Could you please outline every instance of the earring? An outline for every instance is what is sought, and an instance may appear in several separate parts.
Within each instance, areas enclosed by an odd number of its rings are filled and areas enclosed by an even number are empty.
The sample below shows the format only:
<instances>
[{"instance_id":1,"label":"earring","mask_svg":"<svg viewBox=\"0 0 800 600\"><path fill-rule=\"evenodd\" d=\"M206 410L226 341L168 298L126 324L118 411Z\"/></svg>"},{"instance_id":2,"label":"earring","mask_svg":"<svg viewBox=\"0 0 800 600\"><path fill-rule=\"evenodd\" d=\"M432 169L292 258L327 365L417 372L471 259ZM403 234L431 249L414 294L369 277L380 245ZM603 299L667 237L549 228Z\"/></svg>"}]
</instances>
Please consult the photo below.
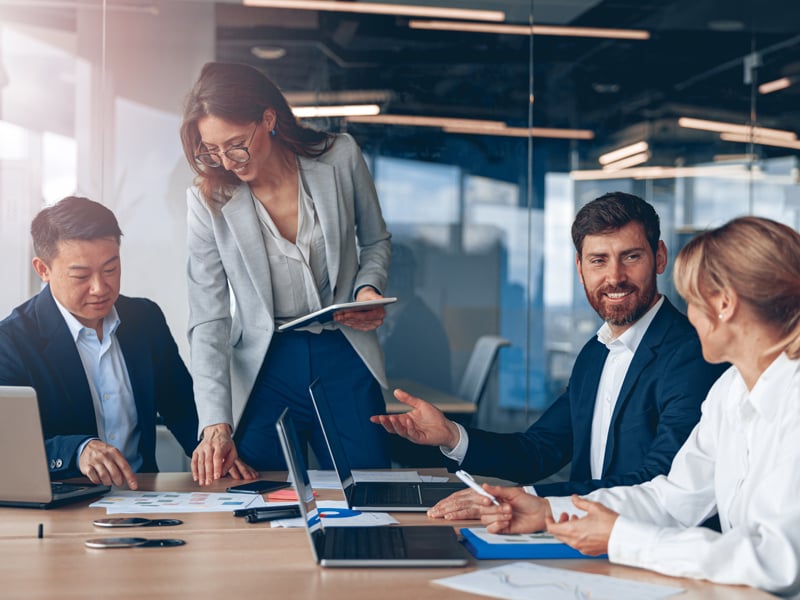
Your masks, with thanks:
<instances>
[{"instance_id":1,"label":"earring","mask_svg":"<svg viewBox=\"0 0 800 600\"><path fill-rule=\"evenodd\" d=\"M271 137L275 137L277 134L277 130L273 127L270 131L270 135Z\"/></svg>"},{"instance_id":2,"label":"earring","mask_svg":"<svg viewBox=\"0 0 800 600\"><path fill-rule=\"evenodd\" d=\"M721 312L718 316L718 317L721 321L724 317L724 316Z\"/></svg>"}]
</instances>

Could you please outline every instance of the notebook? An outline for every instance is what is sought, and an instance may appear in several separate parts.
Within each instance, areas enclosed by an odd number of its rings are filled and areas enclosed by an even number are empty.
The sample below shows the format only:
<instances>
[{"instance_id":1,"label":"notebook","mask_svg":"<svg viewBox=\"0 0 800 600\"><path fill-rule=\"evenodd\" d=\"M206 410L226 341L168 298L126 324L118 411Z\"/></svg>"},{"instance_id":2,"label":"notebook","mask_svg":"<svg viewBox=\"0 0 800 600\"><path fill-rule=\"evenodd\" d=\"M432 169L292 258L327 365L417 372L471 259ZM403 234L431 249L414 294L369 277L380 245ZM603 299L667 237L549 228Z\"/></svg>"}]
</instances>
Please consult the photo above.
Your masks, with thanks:
<instances>
[{"instance_id":1,"label":"notebook","mask_svg":"<svg viewBox=\"0 0 800 600\"><path fill-rule=\"evenodd\" d=\"M369 511L425 511L447 496L466 487L462 482L355 482L348 459L333 417L333 412L321 382L318 378L308 387L337 475L341 482L345 497L349 507L356 510Z\"/></svg>"},{"instance_id":2,"label":"notebook","mask_svg":"<svg viewBox=\"0 0 800 600\"><path fill-rule=\"evenodd\" d=\"M90 498L109 491L111 487L91 484L76 484L50 481L44 440L35 390L29 387L0 386L0 506L49 508Z\"/></svg>"},{"instance_id":3,"label":"notebook","mask_svg":"<svg viewBox=\"0 0 800 600\"><path fill-rule=\"evenodd\" d=\"M288 410L284 409L276 424L279 437L290 476L299 499L299 507L315 561L323 567L454 567L466 565L470 560L467 551L459 542L454 529L448 526L391 526L335 527L325 528L320 517L297 435Z\"/></svg>"}]
</instances>

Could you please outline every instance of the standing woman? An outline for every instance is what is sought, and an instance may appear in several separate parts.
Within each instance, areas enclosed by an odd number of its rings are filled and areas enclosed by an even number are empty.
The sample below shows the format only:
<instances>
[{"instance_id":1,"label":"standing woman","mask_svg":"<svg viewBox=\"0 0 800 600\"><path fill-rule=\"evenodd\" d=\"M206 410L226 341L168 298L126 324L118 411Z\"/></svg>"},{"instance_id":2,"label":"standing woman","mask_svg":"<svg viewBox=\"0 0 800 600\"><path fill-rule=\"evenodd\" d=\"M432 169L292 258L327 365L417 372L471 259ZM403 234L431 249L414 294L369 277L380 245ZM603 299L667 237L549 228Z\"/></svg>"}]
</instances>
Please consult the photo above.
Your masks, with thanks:
<instances>
[{"instance_id":1,"label":"standing woman","mask_svg":"<svg viewBox=\"0 0 800 600\"><path fill-rule=\"evenodd\" d=\"M611 561L682 577L703 578L719 583L751 585L786 597L800 598L800 442L800 234L786 226L765 218L743 217L693 238L679 253L674 268L675 285L688 304L688 316L699 335L705 360L714 363L729 362L733 364L712 387L702 407L702 418L674 459L669 474L640 485L599 490L584 498L573 497L572 502L585 517L566 520L566 513L575 513L569 498L535 498L510 488L487 488L503 499L501 509L484 508L482 518L492 532L532 531L544 525L557 537L587 554L607 553ZM721 533L697 525L714 513L720 514Z\"/></svg>"},{"instance_id":2,"label":"standing woman","mask_svg":"<svg viewBox=\"0 0 800 600\"><path fill-rule=\"evenodd\" d=\"M349 458L356 469L389 466L388 442L383 430L369 422L370 415L385 411L380 385L386 385L382 354L375 330L386 316L383 306L362 312L339 311L333 323L285 333L277 332L278 324L335 303L382 298L392 247L373 182L358 147L349 134L331 135L299 124L280 90L258 70L241 64L207 63L187 99L180 133L185 156L198 176L188 192L188 278L191 363L201 440L192 458L193 478L204 486L228 473L235 479L256 477L258 470L285 470L274 424L283 408L289 405L302 437L310 444L323 467L332 467L308 392L308 384L320 377L332 402Z\"/></svg>"}]
</instances>

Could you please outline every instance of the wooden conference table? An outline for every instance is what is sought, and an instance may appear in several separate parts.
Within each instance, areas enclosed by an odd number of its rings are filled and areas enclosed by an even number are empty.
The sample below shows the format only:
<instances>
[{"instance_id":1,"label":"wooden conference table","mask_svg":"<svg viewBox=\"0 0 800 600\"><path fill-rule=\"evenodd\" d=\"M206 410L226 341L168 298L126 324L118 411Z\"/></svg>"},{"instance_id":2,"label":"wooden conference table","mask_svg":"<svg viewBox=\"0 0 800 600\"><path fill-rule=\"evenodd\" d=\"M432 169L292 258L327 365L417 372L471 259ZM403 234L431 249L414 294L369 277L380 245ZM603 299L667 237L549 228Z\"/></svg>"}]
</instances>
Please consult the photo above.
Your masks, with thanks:
<instances>
[{"instance_id":1,"label":"wooden conference table","mask_svg":"<svg viewBox=\"0 0 800 600\"><path fill-rule=\"evenodd\" d=\"M191 513L163 516L183 519L182 526L161 528L102 529L92 526L92 520L106 515L104 509L89 508L87 502L49 510L0 508L0 598L62 600L103 598L172 600L218 598L233 600L271 598L324 598L328 600L363 600L480 598L433 584L432 580L510 561L477 561L465 568L433 569L323 569L314 564L303 529L271 529L269 523L249 524L229 513ZM542 564L636 580L682 587L687 592L675 597L680 600L755 600L772 596L751 588L716 585L706 582L672 578L595 559L535 561ZM118 535L152 537L179 537L187 542L182 547L95 550L84 547L86 538ZM163 491L199 491L188 473L139 475L140 489ZM429 520L423 514L393 513L402 524L443 523ZM320 490L321 499L342 499L339 491ZM230 480L222 480L204 491L224 491ZM265 479L285 479L285 473L262 473ZM452 522L455 527L475 525L475 522ZM42 523L44 538L37 539L38 524Z\"/></svg>"}]
</instances>

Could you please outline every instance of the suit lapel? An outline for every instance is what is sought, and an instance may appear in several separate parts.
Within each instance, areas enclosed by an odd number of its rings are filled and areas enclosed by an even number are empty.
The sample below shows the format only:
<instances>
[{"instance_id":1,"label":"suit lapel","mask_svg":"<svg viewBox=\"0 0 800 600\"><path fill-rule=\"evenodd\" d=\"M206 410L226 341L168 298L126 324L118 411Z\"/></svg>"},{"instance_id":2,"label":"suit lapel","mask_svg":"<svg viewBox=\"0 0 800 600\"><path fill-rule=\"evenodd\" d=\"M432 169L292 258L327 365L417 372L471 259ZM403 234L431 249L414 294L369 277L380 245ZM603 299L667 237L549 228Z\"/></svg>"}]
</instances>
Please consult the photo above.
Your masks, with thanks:
<instances>
[{"instance_id":1,"label":"suit lapel","mask_svg":"<svg viewBox=\"0 0 800 600\"><path fill-rule=\"evenodd\" d=\"M145 415L155 414L155 407L153 406L155 385L153 378L153 369L149 363L152 355L152 350L149 345L147 335L137 329L137 320L127 309L124 300L121 296L116 305L120 320L116 335L124 358L139 419L140 429Z\"/></svg>"},{"instance_id":2,"label":"suit lapel","mask_svg":"<svg viewBox=\"0 0 800 600\"><path fill-rule=\"evenodd\" d=\"M249 276L259 296L266 307L269 314L273 314L273 300L270 282L271 278L268 257L266 251L260 224L253 202L249 187L245 184L238 186L233 196L222 208L222 213L234 238Z\"/></svg>"},{"instance_id":3,"label":"suit lapel","mask_svg":"<svg viewBox=\"0 0 800 600\"><path fill-rule=\"evenodd\" d=\"M604 457L603 468L604 476L610 464L616 442L615 433L615 423L629 401L633 390L641 374L656 357L655 349L662 341L664 336L667 332L671 315L674 309L665 296L664 303L651 322L634 355L623 382L620 393L615 405L610 424Z\"/></svg>"},{"instance_id":4,"label":"suit lapel","mask_svg":"<svg viewBox=\"0 0 800 600\"><path fill-rule=\"evenodd\" d=\"M326 260L332 293L336 289L341 253L341 240L339 225L339 209L338 198L339 194L334 167L330 165L317 160L300 157L299 161L301 180L312 199L322 230L325 242Z\"/></svg>"},{"instance_id":5,"label":"suit lapel","mask_svg":"<svg viewBox=\"0 0 800 600\"><path fill-rule=\"evenodd\" d=\"M586 359L587 366L580 384L580 388L575 396L576 400L572 410L574 426L574 453L571 480L586 480L591 479L591 464L590 459L591 431L596 397L603 368L608 352L607 348L595 338Z\"/></svg>"},{"instance_id":6,"label":"suit lapel","mask_svg":"<svg viewBox=\"0 0 800 600\"><path fill-rule=\"evenodd\" d=\"M73 415L75 421L91 427L91 433L96 434L96 421L91 393L83 365L74 341L64 320L56 305L48 285L36 298L36 312L40 348L46 362L56 366L51 372L61 379L59 388L61 413Z\"/></svg>"}]
</instances>

